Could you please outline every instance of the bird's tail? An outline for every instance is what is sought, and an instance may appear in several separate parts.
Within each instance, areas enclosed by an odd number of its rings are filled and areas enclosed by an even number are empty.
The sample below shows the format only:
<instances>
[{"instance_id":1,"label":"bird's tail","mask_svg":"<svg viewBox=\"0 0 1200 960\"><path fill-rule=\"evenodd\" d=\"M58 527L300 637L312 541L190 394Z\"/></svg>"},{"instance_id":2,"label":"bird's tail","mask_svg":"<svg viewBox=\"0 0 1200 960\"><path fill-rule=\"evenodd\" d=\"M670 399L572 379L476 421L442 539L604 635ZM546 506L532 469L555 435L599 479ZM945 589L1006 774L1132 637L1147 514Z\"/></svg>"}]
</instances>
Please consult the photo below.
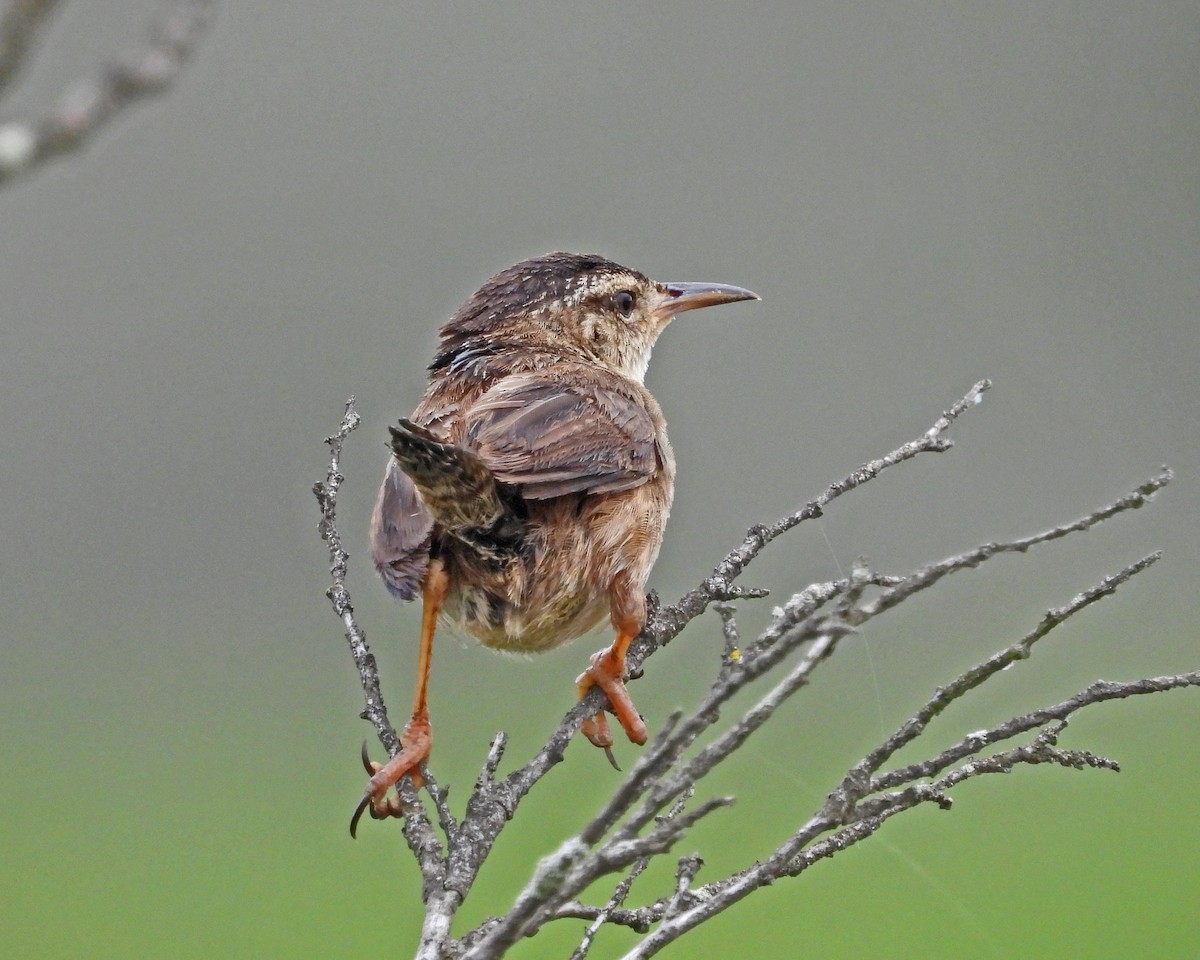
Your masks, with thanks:
<instances>
[{"instance_id":1,"label":"bird's tail","mask_svg":"<svg viewBox=\"0 0 1200 960\"><path fill-rule=\"evenodd\" d=\"M520 519L511 500L505 497L492 471L480 457L468 449L442 441L429 431L407 419L400 419L397 426L390 427L391 449L401 470L411 479L423 501L439 524L448 532L466 541L478 544L485 542L500 546L516 539L519 533Z\"/></svg>"}]
</instances>

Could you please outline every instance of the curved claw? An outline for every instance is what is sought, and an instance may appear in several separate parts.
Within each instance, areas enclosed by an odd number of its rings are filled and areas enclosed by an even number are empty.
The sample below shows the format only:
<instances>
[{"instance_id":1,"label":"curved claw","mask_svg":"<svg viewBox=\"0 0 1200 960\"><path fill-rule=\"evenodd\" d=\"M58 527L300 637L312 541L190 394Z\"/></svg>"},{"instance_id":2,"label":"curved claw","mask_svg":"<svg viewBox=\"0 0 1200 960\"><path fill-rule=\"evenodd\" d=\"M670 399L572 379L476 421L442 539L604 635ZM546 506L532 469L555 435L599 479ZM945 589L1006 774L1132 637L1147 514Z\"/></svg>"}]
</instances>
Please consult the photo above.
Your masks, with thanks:
<instances>
[{"instance_id":1,"label":"curved claw","mask_svg":"<svg viewBox=\"0 0 1200 960\"><path fill-rule=\"evenodd\" d=\"M610 764L616 771L621 772L621 768L615 758L611 745L603 748L606 756Z\"/></svg>"},{"instance_id":2,"label":"curved claw","mask_svg":"<svg viewBox=\"0 0 1200 960\"><path fill-rule=\"evenodd\" d=\"M353 813L350 825L351 836L355 837L358 824L364 812L369 812L373 819L398 818L405 816L403 803L398 796L389 796L388 791L404 776L409 776L417 789L425 783L419 767L429 756L432 738L427 712L414 715L406 725L401 736L402 749L385 764L370 760L365 740L362 751L362 763L371 776L363 795Z\"/></svg>"},{"instance_id":3,"label":"curved claw","mask_svg":"<svg viewBox=\"0 0 1200 960\"><path fill-rule=\"evenodd\" d=\"M377 796L373 784L369 784L367 789L362 798L356 807L350 822L350 836L356 840L356 832L358 824L364 812L368 813L373 820L382 820L390 817L399 818L405 816L403 802L399 796L387 796L386 789ZM419 772L415 770L408 775L415 778L419 776Z\"/></svg>"},{"instance_id":4,"label":"curved claw","mask_svg":"<svg viewBox=\"0 0 1200 960\"><path fill-rule=\"evenodd\" d=\"M357 826L362 815L368 808L371 803L371 798L369 793L365 794L356 807L351 819L349 829L350 835L352 839L356 839L356 834Z\"/></svg>"}]
</instances>

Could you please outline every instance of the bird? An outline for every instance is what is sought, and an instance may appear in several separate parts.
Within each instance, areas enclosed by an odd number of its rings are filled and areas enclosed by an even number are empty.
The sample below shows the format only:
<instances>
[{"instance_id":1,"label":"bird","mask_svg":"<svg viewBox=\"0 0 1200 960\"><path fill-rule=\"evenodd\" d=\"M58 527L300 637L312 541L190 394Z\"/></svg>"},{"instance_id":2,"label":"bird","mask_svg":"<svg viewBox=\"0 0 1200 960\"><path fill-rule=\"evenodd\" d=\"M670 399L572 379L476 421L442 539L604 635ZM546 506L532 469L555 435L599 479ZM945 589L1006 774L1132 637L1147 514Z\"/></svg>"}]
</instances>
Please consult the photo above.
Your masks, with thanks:
<instances>
[{"instance_id":1,"label":"bird","mask_svg":"<svg viewBox=\"0 0 1200 960\"><path fill-rule=\"evenodd\" d=\"M687 310L760 298L745 287L703 282L660 282L598 255L557 252L516 263L485 282L442 327L424 395L413 413L390 428L390 459L370 520L372 562L391 594L406 602L420 598L423 607L413 711L401 734L401 750L385 764L363 759L370 778L351 822L352 836L365 809L376 819L403 815L403 804L389 789L407 774L418 784L433 741L427 697L434 632L440 618L490 648L521 653L546 651L585 634L607 616L616 634L612 644L595 654L575 682L578 697L599 685L630 742L645 744L647 728L624 686L626 649L647 622L646 583L661 546L673 495L675 463L661 408L643 383L652 348L671 318ZM613 742L604 710L583 720L581 730L592 743L609 751Z\"/></svg>"}]
</instances>

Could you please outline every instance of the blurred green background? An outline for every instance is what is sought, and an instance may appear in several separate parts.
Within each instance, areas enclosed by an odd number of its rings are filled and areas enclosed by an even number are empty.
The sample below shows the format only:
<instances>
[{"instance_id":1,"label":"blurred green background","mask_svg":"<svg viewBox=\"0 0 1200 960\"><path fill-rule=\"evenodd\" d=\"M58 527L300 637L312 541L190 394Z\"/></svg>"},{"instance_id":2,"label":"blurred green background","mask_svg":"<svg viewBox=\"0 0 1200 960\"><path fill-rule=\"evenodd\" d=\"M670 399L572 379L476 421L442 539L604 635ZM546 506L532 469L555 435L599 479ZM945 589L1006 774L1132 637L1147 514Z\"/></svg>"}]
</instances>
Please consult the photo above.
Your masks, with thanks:
<instances>
[{"instance_id":1,"label":"blurred green background","mask_svg":"<svg viewBox=\"0 0 1200 960\"><path fill-rule=\"evenodd\" d=\"M126 117L90 147L0 194L4 542L0 953L18 958L410 956L421 916L416 870L395 825L368 823L354 844L345 829L362 784L357 676L323 594L328 580L311 491L346 395L356 394L365 423L346 448L342 522L352 556L350 585L398 715L409 700L418 612L391 604L366 564L365 532L389 421L416 405L438 324L491 272L550 248L597 251L659 277L749 285L764 302L687 315L663 336L647 379L670 419L680 476L676 507L652 585L668 599L693 586L752 523L777 518L856 466L919 434L980 376L997 386L953 431L957 449L892 471L775 546L746 580L776 593L740 615L748 632L799 586L838 575L859 554L892 573L984 541L1033 532L1106 503L1170 462L1179 478L1151 507L1025 557L1003 557L871 624L710 788L741 797L679 850L705 854L704 881L764 854L817 806L840 774L943 682L1031 628L1046 610L1156 547L1165 561L1047 639L1034 656L931 727L928 750L1092 682L1196 669L1200 384L1200 9L1194 2L398 5L346 2L227 3L183 79L167 97ZM964 784L950 813L925 808L890 822L875 839L751 899L668 951L666 957L755 956L1196 957L1200 920L1196 692L1103 705L1074 722L1062 742L1119 758L1122 774L1030 769ZM572 702L572 680L601 636L531 661L502 658L445 635L434 660L435 773L461 805L496 729L511 733L510 761L524 760ZM503 908L538 858L588 817L617 777L594 751L575 747L505 834L460 919L469 924ZM7 111L37 115L76 77L137 40L155 2L67 4ZM634 693L652 726L705 687L721 650L717 619L707 617L653 661ZM514 957L566 957L582 925L570 923L519 946ZM638 903L666 889L661 871L633 888ZM632 939L615 931L591 955L616 956Z\"/></svg>"}]
</instances>

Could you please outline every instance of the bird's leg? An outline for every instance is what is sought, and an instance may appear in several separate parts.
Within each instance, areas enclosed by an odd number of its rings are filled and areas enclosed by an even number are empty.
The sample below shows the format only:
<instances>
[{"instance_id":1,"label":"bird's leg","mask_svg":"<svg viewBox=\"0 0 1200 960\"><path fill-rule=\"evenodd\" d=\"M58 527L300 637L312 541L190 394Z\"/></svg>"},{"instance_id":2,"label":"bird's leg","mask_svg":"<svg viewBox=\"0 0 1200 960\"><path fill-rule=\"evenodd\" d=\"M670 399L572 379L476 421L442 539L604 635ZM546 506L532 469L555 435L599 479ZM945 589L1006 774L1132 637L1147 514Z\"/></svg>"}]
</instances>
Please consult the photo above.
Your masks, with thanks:
<instances>
[{"instance_id":1,"label":"bird's leg","mask_svg":"<svg viewBox=\"0 0 1200 960\"><path fill-rule=\"evenodd\" d=\"M424 783L418 766L429 758L432 736L427 703L427 693L430 670L433 638L438 615L449 588L449 576L442 561L436 558L431 560L422 587L423 610L417 681L412 714L401 734L402 749L385 764L369 761L364 752L364 764L372 775L351 821L350 832L354 837L359 818L368 808L373 819L403 816L403 808L399 796L388 796L388 790L407 774L412 776L416 786Z\"/></svg>"},{"instance_id":2,"label":"bird's leg","mask_svg":"<svg viewBox=\"0 0 1200 960\"><path fill-rule=\"evenodd\" d=\"M625 575L619 575L610 588L612 619L617 635L611 646L594 654L589 666L576 680L577 690L581 699L594 686L600 686L607 696L612 709L630 741L640 745L645 743L647 738L646 726L632 701L624 684L626 652L631 642L638 635L645 620L645 599L639 587L632 587ZM595 745L607 749L613 742L603 710L582 722L581 731Z\"/></svg>"}]
</instances>

